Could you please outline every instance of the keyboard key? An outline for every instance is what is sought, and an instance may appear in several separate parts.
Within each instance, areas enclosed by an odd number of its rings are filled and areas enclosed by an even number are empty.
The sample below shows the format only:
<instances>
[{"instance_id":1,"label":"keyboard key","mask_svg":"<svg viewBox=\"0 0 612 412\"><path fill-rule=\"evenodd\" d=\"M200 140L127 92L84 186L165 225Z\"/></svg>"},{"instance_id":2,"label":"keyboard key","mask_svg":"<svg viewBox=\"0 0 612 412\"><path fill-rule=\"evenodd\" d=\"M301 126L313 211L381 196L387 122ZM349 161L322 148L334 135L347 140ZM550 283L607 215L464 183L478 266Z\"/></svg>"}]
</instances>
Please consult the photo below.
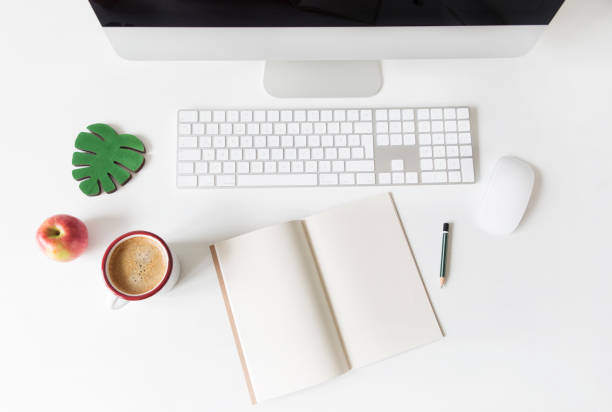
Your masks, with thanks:
<instances>
[{"instance_id":1,"label":"keyboard key","mask_svg":"<svg viewBox=\"0 0 612 412\"><path fill-rule=\"evenodd\" d=\"M213 121L212 120L212 112L209 110L203 110L199 112L199 121L204 123Z\"/></svg>"},{"instance_id":2,"label":"keyboard key","mask_svg":"<svg viewBox=\"0 0 612 412\"><path fill-rule=\"evenodd\" d=\"M244 149L243 158L246 160L252 160L256 159L256 149L252 149L248 148L250 149Z\"/></svg>"},{"instance_id":3,"label":"keyboard key","mask_svg":"<svg viewBox=\"0 0 612 412\"><path fill-rule=\"evenodd\" d=\"M461 157L471 157L472 155L472 147L467 145L464 145L460 146L460 153Z\"/></svg>"},{"instance_id":4,"label":"keyboard key","mask_svg":"<svg viewBox=\"0 0 612 412\"><path fill-rule=\"evenodd\" d=\"M446 146L447 157L458 157L459 155L459 150L458 146L454 145L450 145Z\"/></svg>"},{"instance_id":5,"label":"keyboard key","mask_svg":"<svg viewBox=\"0 0 612 412\"><path fill-rule=\"evenodd\" d=\"M315 147L320 146L320 136L316 135L312 135L308 136L308 146L311 147Z\"/></svg>"},{"instance_id":6,"label":"keyboard key","mask_svg":"<svg viewBox=\"0 0 612 412\"><path fill-rule=\"evenodd\" d=\"M456 132L457 130L457 122L454 120L446 120L445 123L445 131L450 132Z\"/></svg>"},{"instance_id":7,"label":"keyboard key","mask_svg":"<svg viewBox=\"0 0 612 412\"><path fill-rule=\"evenodd\" d=\"M229 122L238 122L239 120L239 115L238 111L233 110L226 112L226 121Z\"/></svg>"},{"instance_id":8,"label":"keyboard key","mask_svg":"<svg viewBox=\"0 0 612 412\"><path fill-rule=\"evenodd\" d=\"M202 151L202 160L214 160L215 158L215 150L213 149L205 149L203 150Z\"/></svg>"},{"instance_id":9,"label":"keyboard key","mask_svg":"<svg viewBox=\"0 0 612 412\"><path fill-rule=\"evenodd\" d=\"M447 159L435 159L434 162L434 169L439 170L445 170L447 165L446 160Z\"/></svg>"},{"instance_id":10,"label":"keyboard key","mask_svg":"<svg viewBox=\"0 0 612 412\"><path fill-rule=\"evenodd\" d=\"M319 174L319 184L322 185L337 185L338 183L338 175L334 173L323 173Z\"/></svg>"},{"instance_id":11,"label":"keyboard key","mask_svg":"<svg viewBox=\"0 0 612 412\"><path fill-rule=\"evenodd\" d=\"M460 161L461 163L462 182L473 182L474 180L474 170L473 165L472 158L462 158Z\"/></svg>"},{"instance_id":12,"label":"keyboard key","mask_svg":"<svg viewBox=\"0 0 612 412\"><path fill-rule=\"evenodd\" d=\"M306 121L306 111L304 110L298 110L294 111L294 121L297 122L301 122Z\"/></svg>"},{"instance_id":13,"label":"keyboard key","mask_svg":"<svg viewBox=\"0 0 612 412\"><path fill-rule=\"evenodd\" d=\"M274 160L282 160L284 152L283 149L279 148L275 148L271 149L271 159Z\"/></svg>"},{"instance_id":14,"label":"keyboard key","mask_svg":"<svg viewBox=\"0 0 612 412\"><path fill-rule=\"evenodd\" d=\"M457 119L468 119L469 117L469 109L467 108L458 108L456 111Z\"/></svg>"},{"instance_id":15,"label":"keyboard key","mask_svg":"<svg viewBox=\"0 0 612 412\"><path fill-rule=\"evenodd\" d=\"M336 134L340 133L340 123L338 122L332 122L327 124L327 133L332 134Z\"/></svg>"},{"instance_id":16,"label":"keyboard key","mask_svg":"<svg viewBox=\"0 0 612 412\"><path fill-rule=\"evenodd\" d=\"M282 135L286 134L287 128L285 124L283 123L275 123L273 128L274 132L274 134L278 135Z\"/></svg>"},{"instance_id":17,"label":"keyboard key","mask_svg":"<svg viewBox=\"0 0 612 412\"><path fill-rule=\"evenodd\" d=\"M249 148L253 146L253 140L252 136L241 136L240 139L240 146L243 148Z\"/></svg>"},{"instance_id":18,"label":"keyboard key","mask_svg":"<svg viewBox=\"0 0 612 412\"><path fill-rule=\"evenodd\" d=\"M351 173L341 173L339 176L339 183L343 185L354 185L355 183L355 175Z\"/></svg>"},{"instance_id":19,"label":"keyboard key","mask_svg":"<svg viewBox=\"0 0 612 412\"><path fill-rule=\"evenodd\" d=\"M235 186L235 175L217 175L216 178L216 186L228 187L229 186Z\"/></svg>"},{"instance_id":20,"label":"keyboard key","mask_svg":"<svg viewBox=\"0 0 612 412\"><path fill-rule=\"evenodd\" d=\"M267 121L270 122L278 122L280 118L280 115L278 110L268 110L267 113Z\"/></svg>"},{"instance_id":21,"label":"keyboard key","mask_svg":"<svg viewBox=\"0 0 612 412\"><path fill-rule=\"evenodd\" d=\"M445 157L446 155L444 146L434 146L433 149L433 156L436 157Z\"/></svg>"},{"instance_id":22,"label":"keyboard key","mask_svg":"<svg viewBox=\"0 0 612 412\"><path fill-rule=\"evenodd\" d=\"M388 122L378 121L376 123L376 133L388 133L389 131L389 124Z\"/></svg>"},{"instance_id":23,"label":"keyboard key","mask_svg":"<svg viewBox=\"0 0 612 412\"><path fill-rule=\"evenodd\" d=\"M329 147L333 146L334 141L334 137L330 135L323 135L321 139L321 145L324 147Z\"/></svg>"},{"instance_id":24,"label":"keyboard key","mask_svg":"<svg viewBox=\"0 0 612 412\"><path fill-rule=\"evenodd\" d=\"M331 170L331 162L326 160L322 160L324 161L319 161L318 168L320 173L321 172L330 172Z\"/></svg>"},{"instance_id":25,"label":"keyboard key","mask_svg":"<svg viewBox=\"0 0 612 412\"><path fill-rule=\"evenodd\" d=\"M441 121L432 121L431 124L431 131L434 132L442 132L444 129L444 123Z\"/></svg>"},{"instance_id":26,"label":"keyboard key","mask_svg":"<svg viewBox=\"0 0 612 412\"><path fill-rule=\"evenodd\" d=\"M444 118L447 119L456 119L456 113L455 108L445 108L444 111Z\"/></svg>"},{"instance_id":27,"label":"keyboard key","mask_svg":"<svg viewBox=\"0 0 612 412\"><path fill-rule=\"evenodd\" d=\"M348 136L348 140L347 141L349 146L353 147L354 146L359 146L360 144L360 139L359 135L353 134L352 134Z\"/></svg>"},{"instance_id":28,"label":"keyboard key","mask_svg":"<svg viewBox=\"0 0 612 412\"><path fill-rule=\"evenodd\" d=\"M398 160L391 160L391 170L396 171L403 171L404 169L404 161L400 159L396 159Z\"/></svg>"},{"instance_id":29,"label":"keyboard key","mask_svg":"<svg viewBox=\"0 0 612 412\"><path fill-rule=\"evenodd\" d=\"M380 184L384 184L386 185L391 183L391 174L387 172L383 172L378 174L378 183Z\"/></svg>"},{"instance_id":30,"label":"keyboard key","mask_svg":"<svg viewBox=\"0 0 612 412\"><path fill-rule=\"evenodd\" d=\"M266 161L268 162L264 162L264 173L276 173L276 162L270 161Z\"/></svg>"},{"instance_id":31,"label":"keyboard key","mask_svg":"<svg viewBox=\"0 0 612 412\"><path fill-rule=\"evenodd\" d=\"M287 133L290 135L296 135L300 133L300 124L298 123L288 123L287 126Z\"/></svg>"},{"instance_id":32,"label":"keyboard key","mask_svg":"<svg viewBox=\"0 0 612 412\"><path fill-rule=\"evenodd\" d=\"M255 161L250 164L251 172L251 173L256 174L262 173L263 171L263 163L259 161Z\"/></svg>"},{"instance_id":33,"label":"keyboard key","mask_svg":"<svg viewBox=\"0 0 612 412\"><path fill-rule=\"evenodd\" d=\"M459 120L457 123L457 127L458 131L462 132L466 132L470 131L470 122L467 120Z\"/></svg>"},{"instance_id":34,"label":"keyboard key","mask_svg":"<svg viewBox=\"0 0 612 412\"><path fill-rule=\"evenodd\" d=\"M179 111L179 113L178 118L179 122L189 122L193 123L198 121L198 112L195 110L181 110L183 111Z\"/></svg>"},{"instance_id":35,"label":"keyboard key","mask_svg":"<svg viewBox=\"0 0 612 412\"><path fill-rule=\"evenodd\" d=\"M465 132L463 133L459 133L459 143L462 144L470 144L471 142L471 137L470 133L465 133Z\"/></svg>"},{"instance_id":36,"label":"keyboard key","mask_svg":"<svg viewBox=\"0 0 612 412\"><path fill-rule=\"evenodd\" d=\"M281 173L289 173L290 171L290 162L286 161L280 161L282 162L278 162L278 172Z\"/></svg>"},{"instance_id":37,"label":"keyboard key","mask_svg":"<svg viewBox=\"0 0 612 412\"><path fill-rule=\"evenodd\" d=\"M211 136L201 136L199 140L199 146L203 148L208 148L212 146L212 140Z\"/></svg>"},{"instance_id":38,"label":"keyboard key","mask_svg":"<svg viewBox=\"0 0 612 412\"><path fill-rule=\"evenodd\" d=\"M461 182L461 175L459 171L452 171L448 172L448 181L451 183L457 183Z\"/></svg>"},{"instance_id":39,"label":"keyboard key","mask_svg":"<svg viewBox=\"0 0 612 412\"><path fill-rule=\"evenodd\" d=\"M350 121L358 121L359 119L359 111L357 110L347 110L347 120Z\"/></svg>"},{"instance_id":40,"label":"keyboard key","mask_svg":"<svg viewBox=\"0 0 612 412\"><path fill-rule=\"evenodd\" d=\"M241 160L242 160L242 149L231 149L230 152L230 160L236 161Z\"/></svg>"},{"instance_id":41,"label":"keyboard key","mask_svg":"<svg viewBox=\"0 0 612 412\"><path fill-rule=\"evenodd\" d=\"M403 135L403 144L406 145L415 145L416 141L416 138L414 134L407 134Z\"/></svg>"},{"instance_id":42,"label":"keyboard key","mask_svg":"<svg viewBox=\"0 0 612 412\"><path fill-rule=\"evenodd\" d=\"M300 148L298 151L298 159L303 160L309 160L310 158L310 149L308 148Z\"/></svg>"},{"instance_id":43,"label":"keyboard key","mask_svg":"<svg viewBox=\"0 0 612 412\"><path fill-rule=\"evenodd\" d=\"M281 146L284 147L292 147L293 145L293 136L289 136L285 135L286 136L282 136L281 141Z\"/></svg>"},{"instance_id":44,"label":"keyboard key","mask_svg":"<svg viewBox=\"0 0 612 412\"><path fill-rule=\"evenodd\" d=\"M446 133L445 138L446 136L446 144L449 145L453 144L457 144L458 140L458 138L457 133Z\"/></svg>"},{"instance_id":45,"label":"keyboard key","mask_svg":"<svg viewBox=\"0 0 612 412\"><path fill-rule=\"evenodd\" d=\"M270 135L272 136L268 136L267 141L267 146L270 147L279 147L280 145L280 140L279 136L275 135Z\"/></svg>"},{"instance_id":46,"label":"keyboard key","mask_svg":"<svg viewBox=\"0 0 612 412\"><path fill-rule=\"evenodd\" d=\"M272 174L270 175L237 175L237 185L240 186L313 186L317 185L317 174Z\"/></svg>"},{"instance_id":47,"label":"keyboard key","mask_svg":"<svg viewBox=\"0 0 612 412\"><path fill-rule=\"evenodd\" d=\"M431 135L426 133L424 134L419 134L419 144L422 145L430 145L431 143Z\"/></svg>"},{"instance_id":48,"label":"keyboard key","mask_svg":"<svg viewBox=\"0 0 612 412\"><path fill-rule=\"evenodd\" d=\"M325 159L330 160L337 159L337 149L332 147L333 148L326 148L324 154Z\"/></svg>"},{"instance_id":49,"label":"keyboard key","mask_svg":"<svg viewBox=\"0 0 612 412\"><path fill-rule=\"evenodd\" d=\"M226 140L225 136L214 136L213 139L213 147L217 148L221 148L225 147L226 141Z\"/></svg>"},{"instance_id":50,"label":"keyboard key","mask_svg":"<svg viewBox=\"0 0 612 412\"><path fill-rule=\"evenodd\" d=\"M404 109L400 112L402 112L402 119L405 120L413 120L414 118L414 110L412 109Z\"/></svg>"},{"instance_id":51,"label":"keyboard key","mask_svg":"<svg viewBox=\"0 0 612 412\"><path fill-rule=\"evenodd\" d=\"M223 173L227 174L231 174L235 173L235 163L233 162L224 162L223 165Z\"/></svg>"},{"instance_id":52,"label":"keyboard key","mask_svg":"<svg viewBox=\"0 0 612 412\"><path fill-rule=\"evenodd\" d=\"M389 144L389 136L385 134L381 134L377 135L377 145L380 146L388 146Z\"/></svg>"},{"instance_id":53,"label":"keyboard key","mask_svg":"<svg viewBox=\"0 0 612 412\"><path fill-rule=\"evenodd\" d=\"M402 145L403 140L401 134L391 134L390 137L390 144L393 146L397 146Z\"/></svg>"},{"instance_id":54,"label":"keyboard key","mask_svg":"<svg viewBox=\"0 0 612 412\"><path fill-rule=\"evenodd\" d=\"M267 140L266 136L255 136L253 140L254 144L254 147L259 148L261 148L266 147L267 141Z\"/></svg>"},{"instance_id":55,"label":"keyboard key","mask_svg":"<svg viewBox=\"0 0 612 412\"><path fill-rule=\"evenodd\" d=\"M337 160L332 162L332 171L335 172L344 172L344 161L340 160Z\"/></svg>"},{"instance_id":56,"label":"keyboard key","mask_svg":"<svg viewBox=\"0 0 612 412\"><path fill-rule=\"evenodd\" d=\"M430 132L431 130L431 123L428 121L419 121L418 124L418 131L421 132Z\"/></svg>"},{"instance_id":57,"label":"keyboard key","mask_svg":"<svg viewBox=\"0 0 612 412\"><path fill-rule=\"evenodd\" d=\"M207 162L196 162L195 165L195 174L206 174L208 170L208 166Z\"/></svg>"},{"instance_id":58,"label":"keyboard key","mask_svg":"<svg viewBox=\"0 0 612 412\"><path fill-rule=\"evenodd\" d=\"M353 160L346 162L345 168L347 172L359 172L374 171L374 161L370 160Z\"/></svg>"},{"instance_id":59,"label":"keyboard key","mask_svg":"<svg viewBox=\"0 0 612 412\"><path fill-rule=\"evenodd\" d=\"M228 160L229 158L229 153L228 149L216 149L216 151L215 156L217 160Z\"/></svg>"},{"instance_id":60,"label":"keyboard key","mask_svg":"<svg viewBox=\"0 0 612 412\"><path fill-rule=\"evenodd\" d=\"M330 110L322 110L320 114L320 121L324 122L328 122L333 120L333 112Z\"/></svg>"},{"instance_id":61,"label":"keyboard key","mask_svg":"<svg viewBox=\"0 0 612 412\"><path fill-rule=\"evenodd\" d=\"M355 159L363 159L365 155L364 150L362 147L355 147L351 149L351 157Z\"/></svg>"},{"instance_id":62,"label":"keyboard key","mask_svg":"<svg viewBox=\"0 0 612 412\"><path fill-rule=\"evenodd\" d=\"M319 120L319 111L317 110L308 110L307 113L307 121L310 122L318 122Z\"/></svg>"},{"instance_id":63,"label":"keyboard key","mask_svg":"<svg viewBox=\"0 0 612 412\"><path fill-rule=\"evenodd\" d=\"M261 123L260 126L260 133L264 135L269 135L273 133L273 127L272 123Z\"/></svg>"},{"instance_id":64,"label":"keyboard key","mask_svg":"<svg viewBox=\"0 0 612 412\"><path fill-rule=\"evenodd\" d=\"M205 134L205 124L201 123L197 123L192 125L192 133L195 135L201 135Z\"/></svg>"},{"instance_id":65,"label":"keyboard key","mask_svg":"<svg viewBox=\"0 0 612 412\"><path fill-rule=\"evenodd\" d=\"M194 172L194 163L192 162L178 162L177 166L177 170L178 174L182 175L193 174Z\"/></svg>"},{"instance_id":66,"label":"keyboard key","mask_svg":"<svg viewBox=\"0 0 612 412\"><path fill-rule=\"evenodd\" d=\"M200 160L201 156L201 150L199 149L182 149L178 151L178 160L189 161L191 161Z\"/></svg>"},{"instance_id":67,"label":"keyboard key","mask_svg":"<svg viewBox=\"0 0 612 412\"><path fill-rule=\"evenodd\" d=\"M403 184L404 182L404 177L405 177L403 172L394 172L390 175L392 175L392 183L395 184Z\"/></svg>"},{"instance_id":68,"label":"keyboard key","mask_svg":"<svg viewBox=\"0 0 612 412\"><path fill-rule=\"evenodd\" d=\"M197 178L198 182L198 186L203 187L210 187L214 186L214 176L210 175L206 175L202 176L198 176Z\"/></svg>"},{"instance_id":69,"label":"keyboard key","mask_svg":"<svg viewBox=\"0 0 612 412\"><path fill-rule=\"evenodd\" d=\"M372 119L372 110L364 109L362 110L360 110L360 120L363 121L371 121Z\"/></svg>"},{"instance_id":70,"label":"keyboard key","mask_svg":"<svg viewBox=\"0 0 612 412\"><path fill-rule=\"evenodd\" d=\"M347 142L346 137L346 135L336 135L334 138L334 142L336 147L346 146Z\"/></svg>"},{"instance_id":71,"label":"keyboard key","mask_svg":"<svg viewBox=\"0 0 612 412\"><path fill-rule=\"evenodd\" d=\"M431 146L421 146L419 149L420 157L432 157L433 153L432 148Z\"/></svg>"},{"instance_id":72,"label":"keyboard key","mask_svg":"<svg viewBox=\"0 0 612 412\"><path fill-rule=\"evenodd\" d=\"M242 162L237 162L237 172L238 174L242 174L249 173L249 162L241 161Z\"/></svg>"},{"instance_id":73,"label":"keyboard key","mask_svg":"<svg viewBox=\"0 0 612 412\"><path fill-rule=\"evenodd\" d=\"M388 118L390 121L394 121L401 120L401 111L398 109L390 109L388 112Z\"/></svg>"},{"instance_id":74,"label":"keyboard key","mask_svg":"<svg viewBox=\"0 0 612 412\"><path fill-rule=\"evenodd\" d=\"M372 123L368 122L356 122L358 123L354 123L353 128L354 126L354 133L363 134L367 134L372 133Z\"/></svg>"},{"instance_id":75,"label":"keyboard key","mask_svg":"<svg viewBox=\"0 0 612 412\"><path fill-rule=\"evenodd\" d=\"M388 110L382 109L377 109L375 112L375 119L378 121L386 121L388 120L387 111Z\"/></svg>"},{"instance_id":76,"label":"keyboard key","mask_svg":"<svg viewBox=\"0 0 612 412\"><path fill-rule=\"evenodd\" d=\"M348 134L353 133L353 124L349 122L342 122L340 126L340 132L344 134Z\"/></svg>"},{"instance_id":77,"label":"keyboard key","mask_svg":"<svg viewBox=\"0 0 612 412\"><path fill-rule=\"evenodd\" d=\"M261 149L257 149L257 159L260 160L268 160L270 157L270 153L269 149L265 148L259 148Z\"/></svg>"},{"instance_id":78,"label":"keyboard key","mask_svg":"<svg viewBox=\"0 0 612 412\"><path fill-rule=\"evenodd\" d=\"M304 171L304 162L302 161L292 161L291 164L291 171L294 173L303 173Z\"/></svg>"},{"instance_id":79,"label":"keyboard key","mask_svg":"<svg viewBox=\"0 0 612 412\"><path fill-rule=\"evenodd\" d=\"M430 118L429 113L429 109L417 109L417 119L422 120L426 120Z\"/></svg>"},{"instance_id":80,"label":"keyboard key","mask_svg":"<svg viewBox=\"0 0 612 412\"><path fill-rule=\"evenodd\" d=\"M420 166L423 171L433 170L433 160L431 159L421 159L420 162Z\"/></svg>"},{"instance_id":81,"label":"keyboard key","mask_svg":"<svg viewBox=\"0 0 612 412\"><path fill-rule=\"evenodd\" d=\"M342 122L346 120L346 111L337 109L338 110L334 110L333 115L334 113L334 121L338 122Z\"/></svg>"},{"instance_id":82,"label":"keyboard key","mask_svg":"<svg viewBox=\"0 0 612 412\"><path fill-rule=\"evenodd\" d=\"M198 147L198 140L196 136L180 136L178 140L178 146L181 148L194 148Z\"/></svg>"},{"instance_id":83,"label":"keyboard key","mask_svg":"<svg viewBox=\"0 0 612 412\"><path fill-rule=\"evenodd\" d=\"M185 123L181 123L178 127L178 134L181 135L191 135L192 130L191 129L191 124Z\"/></svg>"},{"instance_id":84,"label":"keyboard key","mask_svg":"<svg viewBox=\"0 0 612 412\"><path fill-rule=\"evenodd\" d=\"M209 165L209 173L212 174L217 174L221 173L222 167L222 166L221 162L210 162Z\"/></svg>"},{"instance_id":85,"label":"keyboard key","mask_svg":"<svg viewBox=\"0 0 612 412\"><path fill-rule=\"evenodd\" d=\"M213 111L213 121L217 123L225 122L225 112L223 111L215 110L217 111Z\"/></svg>"},{"instance_id":86,"label":"keyboard key","mask_svg":"<svg viewBox=\"0 0 612 412\"><path fill-rule=\"evenodd\" d=\"M305 122L300 124L300 133L305 134L312 134L313 132L313 124L309 122Z\"/></svg>"},{"instance_id":87,"label":"keyboard key","mask_svg":"<svg viewBox=\"0 0 612 412\"><path fill-rule=\"evenodd\" d=\"M415 172L406 172L405 175L405 183L408 184L417 184L418 182L418 174Z\"/></svg>"},{"instance_id":88,"label":"keyboard key","mask_svg":"<svg viewBox=\"0 0 612 412\"><path fill-rule=\"evenodd\" d=\"M240 112L240 121L244 123L252 122L253 120L253 112L250 110L244 110Z\"/></svg>"},{"instance_id":89,"label":"keyboard key","mask_svg":"<svg viewBox=\"0 0 612 412\"><path fill-rule=\"evenodd\" d=\"M455 170L460 169L460 164L459 159L455 158L450 158L448 159L447 160L447 166L449 170Z\"/></svg>"},{"instance_id":90,"label":"keyboard key","mask_svg":"<svg viewBox=\"0 0 612 412\"><path fill-rule=\"evenodd\" d=\"M327 132L327 128L325 123L317 122L318 123L314 123L314 133L317 134L324 134Z\"/></svg>"},{"instance_id":91,"label":"keyboard key","mask_svg":"<svg viewBox=\"0 0 612 412\"><path fill-rule=\"evenodd\" d=\"M396 122L390 122L389 125L389 132L392 133L401 133L402 131L402 123L398 121L394 121Z\"/></svg>"},{"instance_id":92,"label":"keyboard key","mask_svg":"<svg viewBox=\"0 0 612 412\"><path fill-rule=\"evenodd\" d=\"M446 183L447 181L447 172L443 171L437 171L433 173L434 182L437 183Z\"/></svg>"},{"instance_id":93,"label":"keyboard key","mask_svg":"<svg viewBox=\"0 0 612 412\"><path fill-rule=\"evenodd\" d=\"M218 124L210 123L209 122L206 126L206 134L211 135L217 135L219 132L219 128Z\"/></svg>"},{"instance_id":94,"label":"keyboard key","mask_svg":"<svg viewBox=\"0 0 612 412\"><path fill-rule=\"evenodd\" d=\"M341 159L346 160L351 158L351 149L347 147L343 147L338 149L338 158Z\"/></svg>"},{"instance_id":95,"label":"keyboard key","mask_svg":"<svg viewBox=\"0 0 612 412\"><path fill-rule=\"evenodd\" d=\"M443 145L445 141L445 138L443 133L434 133L436 134L432 134L432 141L434 145Z\"/></svg>"},{"instance_id":96,"label":"keyboard key","mask_svg":"<svg viewBox=\"0 0 612 412\"><path fill-rule=\"evenodd\" d=\"M324 153L322 148L313 148L311 151L311 158L314 160L319 160L323 159Z\"/></svg>"},{"instance_id":97,"label":"keyboard key","mask_svg":"<svg viewBox=\"0 0 612 412\"><path fill-rule=\"evenodd\" d=\"M373 173L357 173L356 176L356 180L357 184L365 185L368 184L375 184L375 174Z\"/></svg>"},{"instance_id":98,"label":"keyboard key","mask_svg":"<svg viewBox=\"0 0 612 412\"><path fill-rule=\"evenodd\" d=\"M430 118L433 120L439 120L443 118L443 113L442 109L438 108L434 108L430 110Z\"/></svg>"},{"instance_id":99,"label":"keyboard key","mask_svg":"<svg viewBox=\"0 0 612 412\"><path fill-rule=\"evenodd\" d=\"M294 141L295 148L296 147L306 147L306 136L300 135L299 136L295 136Z\"/></svg>"},{"instance_id":100,"label":"keyboard key","mask_svg":"<svg viewBox=\"0 0 612 412\"><path fill-rule=\"evenodd\" d=\"M177 176L177 186L182 188L189 187L193 187L197 186L197 176Z\"/></svg>"},{"instance_id":101,"label":"keyboard key","mask_svg":"<svg viewBox=\"0 0 612 412\"><path fill-rule=\"evenodd\" d=\"M265 122L266 120L266 115L265 111L261 110L255 110L253 116L253 121L258 122Z\"/></svg>"},{"instance_id":102,"label":"keyboard key","mask_svg":"<svg viewBox=\"0 0 612 412\"><path fill-rule=\"evenodd\" d=\"M305 162L305 172L308 173L316 173L318 168L317 167L317 162L312 160Z\"/></svg>"},{"instance_id":103,"label":"keyboard key","mask_svg":"<svg viewBox=\"0 0 612 412\"><path fill-rule=\"evenodd\" d=\"M239 146L239 140L238 136L228 136L226 140L226 144L228 148L235 148Z\"/></svg>"},{"instance_id":104,"label":"keyboard key","mask_svg":"<svg viewBox=\"0 0 612 412\"><path fill-rule=\"evenodd\" d=\"M292 122L293 120L293 114L291 110L282 110L280 113L280 117L281 121L286 122Z\"/></svg>"},{"instance_id":105,"label":"keyboard key","mask_svg":"<svg viewBox=\"0 0 612 412\"><path fill-rule=\"evenodd\" d=\"M287 148L289 149L285 149L285 154L284 158L288 160L295 160L297 157L297 150L294 148Z\"/></svg>"}]
</instances>

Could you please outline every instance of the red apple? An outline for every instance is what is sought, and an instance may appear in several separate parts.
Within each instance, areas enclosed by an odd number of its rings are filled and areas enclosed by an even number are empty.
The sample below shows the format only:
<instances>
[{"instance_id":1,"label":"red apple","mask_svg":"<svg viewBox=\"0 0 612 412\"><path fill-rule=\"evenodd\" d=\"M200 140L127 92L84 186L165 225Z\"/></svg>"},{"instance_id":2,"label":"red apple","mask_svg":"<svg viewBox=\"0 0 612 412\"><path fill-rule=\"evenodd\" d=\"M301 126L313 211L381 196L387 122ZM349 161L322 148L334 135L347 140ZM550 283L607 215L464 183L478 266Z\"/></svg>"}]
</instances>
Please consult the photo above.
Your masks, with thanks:
<instances>
[{"instance_id":1,"label":"red apple","mask_svg":"<svg viewBox=\"0 0 612 412\"><path fill-rule=\"evenodd\" d=\"M81 255L87 247L88 243L88 231L86 225L80 220L72 216L64 214L60 214L48 218L41 224L36 233L36 239L42 251L49 257L58 261L69 261L74 259Z\"/></svg>"}]
</instances>

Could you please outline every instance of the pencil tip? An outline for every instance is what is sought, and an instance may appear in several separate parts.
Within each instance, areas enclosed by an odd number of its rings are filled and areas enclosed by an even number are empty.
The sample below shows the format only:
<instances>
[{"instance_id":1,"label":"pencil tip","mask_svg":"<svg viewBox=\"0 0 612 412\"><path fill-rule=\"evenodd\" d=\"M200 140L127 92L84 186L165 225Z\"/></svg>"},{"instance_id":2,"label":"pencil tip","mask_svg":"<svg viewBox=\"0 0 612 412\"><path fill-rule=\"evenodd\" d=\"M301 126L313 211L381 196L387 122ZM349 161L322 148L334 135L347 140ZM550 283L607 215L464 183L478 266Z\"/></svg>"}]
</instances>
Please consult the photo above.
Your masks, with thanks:
<instances>
[{"instance_id":1,"label":"pencil tip","mask_svg":"<svg viewBox=\"0 0 612 412\"><path fill-rule=\"evenodd\" d=\"M440 277L440 286L441 288L444 287L445 282L445 278L444 277Z\"/></svg>"}]
</instances>

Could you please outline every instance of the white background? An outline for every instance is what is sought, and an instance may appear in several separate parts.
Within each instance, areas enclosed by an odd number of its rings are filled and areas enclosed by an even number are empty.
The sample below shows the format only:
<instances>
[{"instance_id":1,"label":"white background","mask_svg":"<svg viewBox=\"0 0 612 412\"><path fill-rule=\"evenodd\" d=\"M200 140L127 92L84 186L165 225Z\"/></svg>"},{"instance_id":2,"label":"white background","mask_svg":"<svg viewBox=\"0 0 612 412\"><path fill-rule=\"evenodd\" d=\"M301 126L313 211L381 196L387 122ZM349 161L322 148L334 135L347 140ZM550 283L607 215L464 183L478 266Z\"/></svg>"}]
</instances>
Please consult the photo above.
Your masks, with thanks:
<instances>
[{"instance_id":1,"label":"white background","mask_svg":"<svg viewBox=\"0 0 612 412\"><path fill-rule=\"evenodd\" d=\"M612 410L610 383L612 376L612 274L609 266L612 199L612 2L569 0L531 53L518 59L385 61L385 88L373 99L278 100L266 95L261 85L263 62L128 62L116 57L86 0L41 1L3 1L0 31L0 167L1 171L0 298L0 411L248 411L253 410L324 411L419 411ZM409 106L468 105L477 108L479 183L470 186L398 187L393 192L426 285L447 336L443 340L355 372L323 385L255 407L251 406L207 247L213 241L277 222L302 217L340 203L386 190L382 188L177 191L174 186L176 109L192 107ZM149 229L164 237L175 249L184 267L183 277L172 294L110 312L99 265L104 248L115 236L133 229ZM87 198L71 178L71 157L75 136L93 122L105 122L142 138L148 149L146 166L124 187L114 194ZM539 174L533 202L519 231L508 237L493 237L480 232L471 219L474 207L495 159L504 154L515 154L534 164ZM90 248L80 259L66 264L51 262L37 250L33 234L44 217L65 212L82 218L90 229ZM441 224L447 220L454 223L448 288L438 289Z\"/></svg>"}]
</instances>

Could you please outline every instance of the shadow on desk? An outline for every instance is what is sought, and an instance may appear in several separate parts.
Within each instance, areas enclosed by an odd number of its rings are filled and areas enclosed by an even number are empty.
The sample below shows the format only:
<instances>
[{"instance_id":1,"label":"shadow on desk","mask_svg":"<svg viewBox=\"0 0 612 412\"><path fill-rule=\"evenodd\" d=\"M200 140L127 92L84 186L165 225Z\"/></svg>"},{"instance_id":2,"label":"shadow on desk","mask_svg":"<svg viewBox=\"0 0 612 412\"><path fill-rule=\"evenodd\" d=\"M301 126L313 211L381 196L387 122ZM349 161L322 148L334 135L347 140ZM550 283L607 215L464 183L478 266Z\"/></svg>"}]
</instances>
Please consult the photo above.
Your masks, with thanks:
<instances>
[{"instance_id":1,"label":"shadow on desk","mask_svg":"<svg viewBox=\"0 0 612 412\"><path fill-rule=\"evenodd\" d=\"M206 240L193 240L195 241L177 242L170 242L170 246L176 255L180 262L181 268L181 275L175 288L180 289L191 283L197 277L216 273L210 269L213 265L212 259L209 248L211 242Z\"/></svg>"}]
</instances>

